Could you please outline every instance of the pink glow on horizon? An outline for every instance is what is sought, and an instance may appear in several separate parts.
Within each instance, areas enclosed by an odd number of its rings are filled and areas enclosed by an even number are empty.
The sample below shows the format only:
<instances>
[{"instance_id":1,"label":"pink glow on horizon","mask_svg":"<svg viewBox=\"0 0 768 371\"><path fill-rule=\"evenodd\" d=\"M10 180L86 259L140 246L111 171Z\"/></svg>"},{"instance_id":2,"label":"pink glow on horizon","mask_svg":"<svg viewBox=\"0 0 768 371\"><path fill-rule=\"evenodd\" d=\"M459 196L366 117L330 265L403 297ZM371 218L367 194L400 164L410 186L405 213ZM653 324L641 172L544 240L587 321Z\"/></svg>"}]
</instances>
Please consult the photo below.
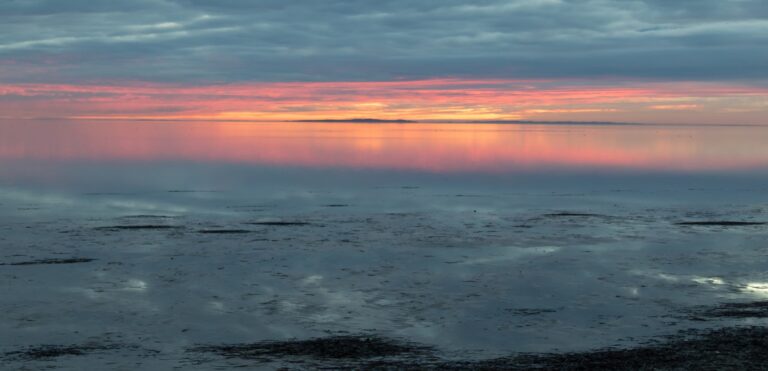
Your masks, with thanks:
<instances>
[{"instance_id":1,"label":"pink glow on horizon","mask_svg":"<svg viewBox=\"0 0 768 371\"><path fill-rule=\"evenodd\" d=\"M611 120L634 121L637 113L655 112L662 123L668 111L687 111L692 120L716 113L727 119L729 114L739 122L759 120L768 109L764 103L768 97L768 89L751 86L693 82L673 83L649 83L586 85L577 81L529 80L481 80L438 79L434 80L369 82L281 82L194 86L146 83L110 85L20 84L0 85L0 116L10 118L56 117L193 120L286 120L366 117L388 119L400 118L422 120L541 119L567 120L607 118Z\"/></svg>"}]
</instances>

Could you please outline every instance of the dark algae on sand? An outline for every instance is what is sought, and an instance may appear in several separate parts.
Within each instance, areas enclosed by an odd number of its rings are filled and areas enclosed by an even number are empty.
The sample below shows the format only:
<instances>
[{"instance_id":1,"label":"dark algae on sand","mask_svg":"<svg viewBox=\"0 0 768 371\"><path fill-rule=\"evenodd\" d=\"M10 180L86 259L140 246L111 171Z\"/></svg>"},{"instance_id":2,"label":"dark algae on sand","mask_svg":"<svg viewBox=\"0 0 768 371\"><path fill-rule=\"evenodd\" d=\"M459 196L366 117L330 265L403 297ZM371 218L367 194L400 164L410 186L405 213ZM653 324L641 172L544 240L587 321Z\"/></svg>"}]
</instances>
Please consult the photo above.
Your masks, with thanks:
<instances>
[{"instance_id":1,"label":"dark algae on sand","mask_svg":"<svg viewBox=\"0 0 768 371\"><path fill-rule=\"evenodd\" d=\"M291 341L270 341L247 344L204 345L188 349L189 353L208 353L229 359L251 360L255 365L276 362L303 365L294 369L447 370L765 370L768 364L768 329L761 327L733 327L701 332L681 333L662 342L633 348L601 349L593 351L565 353L521 354L482 360L449 360L440 357L437 350L432 347L374 336L341 336Z\"/></svg>"}]
</instances>

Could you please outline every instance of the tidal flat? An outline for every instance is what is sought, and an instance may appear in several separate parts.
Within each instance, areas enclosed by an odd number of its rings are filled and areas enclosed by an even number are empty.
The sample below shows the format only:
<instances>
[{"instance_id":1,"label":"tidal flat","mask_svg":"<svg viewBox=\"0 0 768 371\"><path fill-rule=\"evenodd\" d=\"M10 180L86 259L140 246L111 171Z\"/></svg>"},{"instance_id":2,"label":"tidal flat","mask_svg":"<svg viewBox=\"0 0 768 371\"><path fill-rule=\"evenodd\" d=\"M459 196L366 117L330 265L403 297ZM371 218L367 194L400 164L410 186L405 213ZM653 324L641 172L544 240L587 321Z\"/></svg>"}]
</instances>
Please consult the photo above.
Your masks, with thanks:
<instances>
[{"instance_id":1,"label":"tidal flat","mask_svg":"<svg viewBox=\"0 0 768 371\"><path fill-rule=\"evenodd\" d=\"M401 206L370 207L383 198L325 193L297 200L293 197L254 209L231 206L226 192L206 196L204 210L179 210L172 204L202 204L186 193L148 210L135 210L137 202L108 196L83 195L51 203L5 198L0 206L2 218L0 268L2 280L0 358L10 368L142 367L152 369L209 369L235 367L461 369L569 368L620 367L619 362L648 362L649 367L675 368L716 350L727 353L742 342L764 349L768 274L764 269L768 243L768 204L707 202L698 207L630 202L598 193L479 193L471 198L437 192L425 187L370 189ZM728 362L743 368L758 365L742 345ZM342 198L348 207L326 207ZM679 193L702 194L708 191L686 190Z\"/></svg>"}]
</instances>

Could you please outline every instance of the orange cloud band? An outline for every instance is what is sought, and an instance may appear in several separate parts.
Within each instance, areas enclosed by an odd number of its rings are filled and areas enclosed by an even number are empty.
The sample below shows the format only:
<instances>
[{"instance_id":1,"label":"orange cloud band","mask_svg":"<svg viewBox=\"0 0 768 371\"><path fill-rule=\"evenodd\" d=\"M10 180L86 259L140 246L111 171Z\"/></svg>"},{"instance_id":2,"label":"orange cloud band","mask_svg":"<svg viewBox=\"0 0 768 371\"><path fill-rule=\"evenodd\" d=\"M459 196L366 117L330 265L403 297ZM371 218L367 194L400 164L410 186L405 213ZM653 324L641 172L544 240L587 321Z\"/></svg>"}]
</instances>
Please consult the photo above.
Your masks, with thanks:
<instances>
[{"instance_id":1,"label":"orange cloud band","mask_svg":"<svg viewBox=\"0 0 768 371\"><path fill-rule=\"evenodd\" d=\"M437 79L433 80L370 82L290 82L250 83L198 86L132 83L111 85L13 84L0 85L0 116L13 118L56 117L188 120L289 120L335 118L372 117L385 119L402 118L422 120L481 120L485 119L604 120L661 122L680 121L676 113L686 111L689 122L713 117L744 123L759 123L768 109L768 89L753 86L716 83L630 83L539 80L483 80Z\"/></svg>"}]
</instances>

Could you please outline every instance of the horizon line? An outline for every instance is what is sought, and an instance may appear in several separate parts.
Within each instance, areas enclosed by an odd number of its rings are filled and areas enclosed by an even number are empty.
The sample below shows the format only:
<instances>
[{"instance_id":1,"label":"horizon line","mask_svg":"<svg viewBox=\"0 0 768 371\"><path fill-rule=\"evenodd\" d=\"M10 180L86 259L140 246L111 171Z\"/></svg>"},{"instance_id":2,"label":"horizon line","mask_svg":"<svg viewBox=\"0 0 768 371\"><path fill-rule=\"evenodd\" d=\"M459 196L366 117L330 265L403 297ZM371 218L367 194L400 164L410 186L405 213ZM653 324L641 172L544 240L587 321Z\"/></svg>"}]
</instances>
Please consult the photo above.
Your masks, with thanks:
<instances>
[{"instance_id":1,"label":"horizon line","mask_svg":"<svg viewBox=\"0 0 768 371\"><path fill-rule=\"evenodd\" d=\"M617 121L541 120L508 119L488 120L442 120L432 119L420 120L402 119L352 118L337 119L331 118L287 120L263 119L186 118L140 117L135 118L129 117L64 116L60 117L18 117L0 116L0 120L51 121L81 120L86 121L128 121L151 122L222 122L245 123L335 123L380 124L499 124L522 125L573 125L596 126L709 126L768 127L768 123L761 124L739 123L720 123L716 124L694 123L661 123Z\"/></svg>"}]
</instances>

